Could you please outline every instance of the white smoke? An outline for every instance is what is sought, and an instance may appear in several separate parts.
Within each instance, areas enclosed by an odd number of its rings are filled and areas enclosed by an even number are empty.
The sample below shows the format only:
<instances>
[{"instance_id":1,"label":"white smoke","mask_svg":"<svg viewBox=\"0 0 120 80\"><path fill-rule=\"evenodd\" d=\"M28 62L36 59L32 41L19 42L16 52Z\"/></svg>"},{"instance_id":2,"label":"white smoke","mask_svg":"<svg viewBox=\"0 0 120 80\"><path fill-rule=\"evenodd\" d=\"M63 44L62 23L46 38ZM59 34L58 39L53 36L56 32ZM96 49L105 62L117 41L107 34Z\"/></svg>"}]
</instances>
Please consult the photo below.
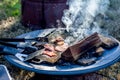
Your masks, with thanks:
<instances>
[{"instance_id":1,"label":"white smoke","mask_svg":"<svg viewBox=\"0 0 120 80\"><path fill-rule=\"evenodd\" d=\"M83 38L89 34L92 34L94 32L100 32L101 29L100 28L96 21L94 21L95 17L100 14L104 16L105 16L105 13L108 8L109 4L110 4L109 0L68 0L66 4L69 5L69 9L65 10L64 9L64 14L62 18L62 22L65 24L66 28L66 29L70 34L71 32L71 36L72 36L77 39L76 40L75 42L76 42Z\"/></svg>"}]
</instances>

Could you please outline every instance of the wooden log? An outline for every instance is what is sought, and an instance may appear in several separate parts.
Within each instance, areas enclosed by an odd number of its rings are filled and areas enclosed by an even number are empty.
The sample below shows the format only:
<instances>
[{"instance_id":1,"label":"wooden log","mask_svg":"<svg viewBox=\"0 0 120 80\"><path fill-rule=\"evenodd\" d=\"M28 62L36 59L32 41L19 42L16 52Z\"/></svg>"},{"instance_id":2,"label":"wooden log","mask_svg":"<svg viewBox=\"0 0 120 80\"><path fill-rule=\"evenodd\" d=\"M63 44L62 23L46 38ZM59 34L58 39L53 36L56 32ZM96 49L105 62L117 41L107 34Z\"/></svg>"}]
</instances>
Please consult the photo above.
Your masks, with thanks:
<instances>
[{"instance_id":1,"label":"wooden log","mask_svg":"<svg viewBox=\"0 0 120 80\"><path fill-rule=\"evenodd\" d=\"M102 44L102 42L98 34L99 33L95 33L86 38L77 43L76 44L69 47L67 48L69 49L67 49L63 52L61 56L62 58L63 59L69 61L74 61L78 59L80 55L81 55L89 50L94 47L97 47Z\"/></svg>"},{"instance_id":2,"label":"wooden log","mask_svg":"<svg viewBox=\"0 0 120 80\"><path fill-rule=\"evenodd\" d=\"M99 36L102 42L102 45L101 46L106 49L110 49L114 47L119 45L117 41L115 39L107 37L104 36L99 34Z\"/></svg>"}]
</instances>

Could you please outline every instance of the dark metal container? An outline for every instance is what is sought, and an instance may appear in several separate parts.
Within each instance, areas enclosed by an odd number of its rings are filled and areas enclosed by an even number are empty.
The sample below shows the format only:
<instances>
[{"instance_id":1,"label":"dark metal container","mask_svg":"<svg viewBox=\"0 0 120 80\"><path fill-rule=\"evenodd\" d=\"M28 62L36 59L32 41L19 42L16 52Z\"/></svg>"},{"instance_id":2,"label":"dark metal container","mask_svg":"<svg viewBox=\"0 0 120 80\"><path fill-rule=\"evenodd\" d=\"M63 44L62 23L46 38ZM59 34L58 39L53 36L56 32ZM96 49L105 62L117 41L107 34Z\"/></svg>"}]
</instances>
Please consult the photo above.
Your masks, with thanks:
<instances>
[{"instance_id":1,"label":"dark metal container","mask_svg":"<svg viewBox=\"0 0 120 80\"><path fill-rule=\"evenodd\" d=\"M66 6L66 1L68 0L21 0L22 6L21 10L22 9L21 13L22 11L21 17L21 21L23 25L34 29L41 29L55 27L59 27L55 25L59 24L57 23L59 20L60 24L61 22L62 24L61 19L63 15L63 10L68 8L67 4Z\"/></svg>"}]
</instances>

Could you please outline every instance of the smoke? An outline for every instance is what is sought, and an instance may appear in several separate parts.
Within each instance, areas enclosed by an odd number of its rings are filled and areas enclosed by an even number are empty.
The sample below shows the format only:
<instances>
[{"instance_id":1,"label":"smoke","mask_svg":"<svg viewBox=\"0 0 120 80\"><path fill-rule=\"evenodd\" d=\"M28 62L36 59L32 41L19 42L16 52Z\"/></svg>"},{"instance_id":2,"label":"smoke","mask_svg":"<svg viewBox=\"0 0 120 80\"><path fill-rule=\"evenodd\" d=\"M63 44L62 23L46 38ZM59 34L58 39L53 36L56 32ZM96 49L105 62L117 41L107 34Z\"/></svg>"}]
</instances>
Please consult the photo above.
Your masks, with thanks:
<instances>
[{"instance_id":1,"label":"smoke","mask_svg":"<svg viewBox=\"0 0 120 80\"><path fill-rule=\"evenodd\" d=\"M76 39L75 43L76 42L88 35L92 34L92 33L96 32L100 33L101 31L100 27L99 26L95 20L95 17L100 14L104 16L105 16L105 13L108 8L110 3L109 0L68 0L66 4L69 6L69 9L64 10L64 14L62 18L62 22L65 24L66 28L66 30L72 35L70 36L74 36L72 37Z\"/></svg>"}]
</instances>

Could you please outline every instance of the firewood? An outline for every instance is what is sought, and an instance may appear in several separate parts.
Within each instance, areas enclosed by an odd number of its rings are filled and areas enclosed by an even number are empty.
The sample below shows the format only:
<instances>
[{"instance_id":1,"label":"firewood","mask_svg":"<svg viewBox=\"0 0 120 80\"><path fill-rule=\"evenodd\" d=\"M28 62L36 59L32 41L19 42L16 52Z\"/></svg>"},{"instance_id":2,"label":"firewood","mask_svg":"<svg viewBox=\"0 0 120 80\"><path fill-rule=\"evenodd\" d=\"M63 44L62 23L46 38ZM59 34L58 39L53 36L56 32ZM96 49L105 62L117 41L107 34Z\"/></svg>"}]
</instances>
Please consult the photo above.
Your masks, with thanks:
<instances>
[{"instance_id":1,"label":"firewood","mask_svg":"<svg viewBox=\"0 0 120 80\"><path fill-rule=\"evenodd\" d=\"M118 46L118 42L112 38L106 37L102 35L99 35L100 38L102 42L102 47L108 49L110 49L116 46Z\"/></svg>"},{"instance_id":2,"label":"firewood","mask_svg":"<svg viewBox=\"0 0 120 80\"><path fill-rule=\"evenodd\" d=\"M97 58L95 57L91 57L93 58L84 59L86 58L80 59L77 60L77 64L84 66L88 66L96 62Z\"/></svg>"},{"instance_id":3,"label":"firewood","mask_svg":"<svg viewBox=\"0 0 120 80\"><path fill-rule=\"evenodd\" d=\"M94 55L95 56L97 57L102 56L102 55L105 50L101 47L97 47L99 48L96 48Z\"/></svg>"},{"instance_id":4,"label":"firewood","mask_svg":"<svg viewBox=\"0 0 120 80\"><path fill-rule=\"evenodd\" d=\"M61 56L62 56L62 58L68 61L74 61L78 59L80 55L81 55L91 49L91 48L100 46L102 43L102 42L99 36L98 37L98 33L95 33L93 34L79 42L74 45L73 45L69 47L67 48L69 49L67 49L63 52Z\"/></svg>"}]
</instances>

